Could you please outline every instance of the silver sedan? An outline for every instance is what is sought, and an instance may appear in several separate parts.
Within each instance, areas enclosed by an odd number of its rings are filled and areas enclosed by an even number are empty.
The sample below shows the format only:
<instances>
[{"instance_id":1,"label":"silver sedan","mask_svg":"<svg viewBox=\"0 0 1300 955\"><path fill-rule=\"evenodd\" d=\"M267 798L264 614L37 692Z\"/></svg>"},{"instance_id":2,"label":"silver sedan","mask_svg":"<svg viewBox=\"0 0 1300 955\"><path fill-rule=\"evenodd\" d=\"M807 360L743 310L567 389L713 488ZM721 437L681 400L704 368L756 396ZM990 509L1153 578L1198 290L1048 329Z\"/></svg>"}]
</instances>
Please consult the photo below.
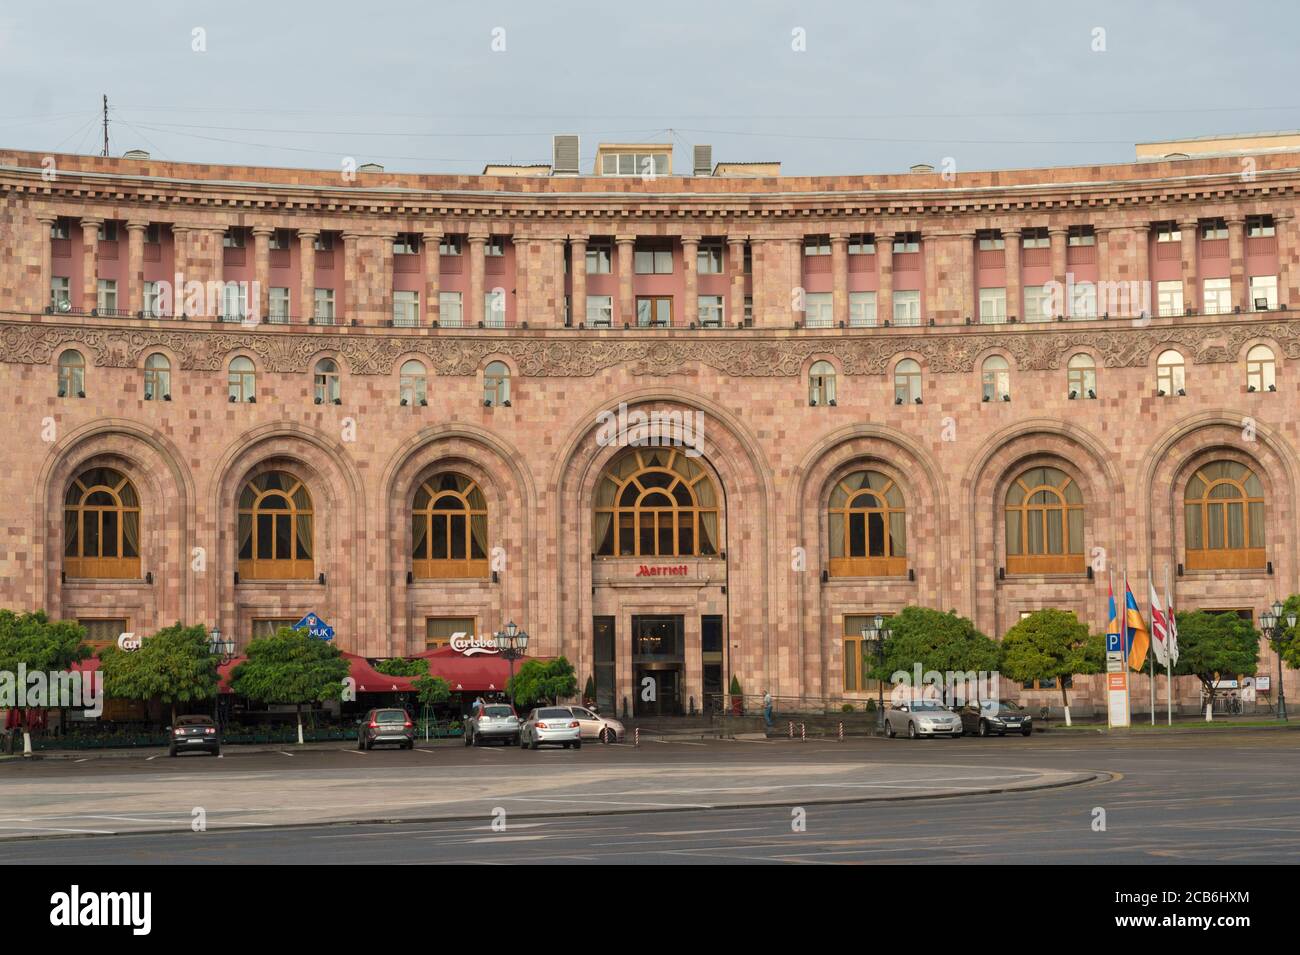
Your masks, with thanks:
<instances>
[{"instance_id":1,"label":"silver sedan","mask_svg":"<svg viewBox=\"0 0 1300 955\"><path fill-rule=\"evenodd\" d=\"M565 749L581 747L580 724L567 707L545 707L532 710L519 730L520 748L537 750L543 745L560 745Z\"/></svg>"},{"instance_id":2,"label":"silver sedan","mask_svg":"<svg viewBox=\"0 0 1300 955\"><path fill-rule=\"evenodd\" d=\"M612 743L621 742L626 736L625 726L618 720L601 715L591 708L579 706L570 706L569 710L580 724L580 734L583 740L598 740L603 743Z\"/></svg>"},{"instance_id":3,"label":"silver sedan","mask_svg":"<svg viewBox=\"0 0 1300 955\"><path fill-rule=\"evenodd\" d=\"M885 730L890 739L903 732L912 739L924 736L950 735L955 738L964 735L960 716L936 700L914 700L892 706L885 711Z\"/></svg>"}]
</instances>

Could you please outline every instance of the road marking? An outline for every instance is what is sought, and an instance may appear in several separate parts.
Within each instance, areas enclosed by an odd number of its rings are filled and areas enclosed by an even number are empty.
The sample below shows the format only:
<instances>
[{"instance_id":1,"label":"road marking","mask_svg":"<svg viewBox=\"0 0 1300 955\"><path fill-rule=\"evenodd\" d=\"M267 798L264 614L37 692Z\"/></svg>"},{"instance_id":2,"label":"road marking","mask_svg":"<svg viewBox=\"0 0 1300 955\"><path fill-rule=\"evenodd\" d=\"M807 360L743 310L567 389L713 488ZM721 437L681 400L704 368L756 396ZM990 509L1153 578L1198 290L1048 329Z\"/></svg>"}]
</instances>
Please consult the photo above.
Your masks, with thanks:
<instances>
[{"instance_id":1,"label":"road marking","mask_svg":"<svg viewBox=\"0 0 1300 955\"><path fill-rule=\"evenodd\" d=\"M346 749L342 751L364 756L369 754L366 751L357 749Z\"/></svg>"},{"instance_id":2,"label":"road marking","mask_svg":"<svg viewBox=\"0 0 1300 955\"><path fill-rule=\"evenodd\" d=\"M535 835L529 835L515 836L501 835L491 836L469 840L469 844L475 844L501 842L536 841L550 838L546 835L539 834Z\"/></svg>"},{"instance_id":3,"label":"road marking","mask_svg":"<svg viewBox=\"0 0 1300 955\"><path fill-rule=\"evenodd\" d=\"M704 742L697 742L681 740L674 740L652 737L649 741L653 742L682 745L704 746Z\"/></svg>"},{"instance_id":4,"label":"road marking","mask_svg":"<svg viewBox=\"0 0 1300 955\"><path fill-rule=\"evenodd\" d=\"M766 827L739 827L733 828L686 830L648 832L644 835L663 837L692 836L697 835L757 831L761 831Z\"/></svg>"},{"instance_id":5,"label":"road marking","mask_svg":"<svg viewBox=\"0 0 1300 955\"><path fill-rule=\"evenodd\" d=\"M292 758L295 755L286 751L277 751L280 755Z\"/></svg>"},{"instance_id":6,"label":"road marking","mask_svg":"<svg viewBox=\"0 0 1300 955\"><path fill-rule=\"evenodd\" d=\"M110 830L77 829L71 828L42 827L38 826L0 826L0 829L5 829L29 831L62 832L67 833L109 835L115 834L115 832Z\"/></svg>"}]
</instances>

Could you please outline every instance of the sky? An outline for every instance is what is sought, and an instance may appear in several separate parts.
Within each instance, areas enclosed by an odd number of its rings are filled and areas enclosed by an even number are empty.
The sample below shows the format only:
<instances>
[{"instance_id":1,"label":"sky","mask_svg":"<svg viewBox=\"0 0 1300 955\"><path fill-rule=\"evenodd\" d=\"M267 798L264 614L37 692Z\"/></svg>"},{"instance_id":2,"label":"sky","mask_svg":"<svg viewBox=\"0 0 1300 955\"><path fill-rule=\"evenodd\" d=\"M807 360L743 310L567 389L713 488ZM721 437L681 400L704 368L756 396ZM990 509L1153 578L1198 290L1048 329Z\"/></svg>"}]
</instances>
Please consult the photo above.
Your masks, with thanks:
<instances>
[{"instance_id":1,"label":"sky","mask_svg":"<svg viewBox=\"0 0 1300 955\"><path fill-rule=\"evenodd\" d=\"M1300 5L1290 0L1079 2L1075 0L825 0L725 2L718 0L551 1L363 0L174 0L164 1L0 0L0 148L99 154L102 148L101 95L109 96L110 154L140 147L165 160L321 168L376 161L395 171L474 173L490 162L549 162L553 133L580 135L583 172L589 172L598 142L672 142L675 171L690 170L691 145L712 144L714 161L774 161L791 175L897 172L922 161L957 171L1128 161L1139 140L1300 128L1300 93L1293 90Z\"/></svg>"}]
</instances>

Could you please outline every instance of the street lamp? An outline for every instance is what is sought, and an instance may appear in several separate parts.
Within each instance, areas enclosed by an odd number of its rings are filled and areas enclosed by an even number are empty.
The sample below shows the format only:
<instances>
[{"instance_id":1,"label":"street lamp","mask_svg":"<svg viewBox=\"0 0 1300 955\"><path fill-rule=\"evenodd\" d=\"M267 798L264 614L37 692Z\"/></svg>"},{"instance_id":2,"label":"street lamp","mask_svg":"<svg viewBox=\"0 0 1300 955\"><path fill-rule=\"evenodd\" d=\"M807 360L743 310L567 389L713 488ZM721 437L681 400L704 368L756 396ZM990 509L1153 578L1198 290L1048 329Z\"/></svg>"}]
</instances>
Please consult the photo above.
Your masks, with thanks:
<instances>
[{"instance_id":1,"label":"street lamp","mask_svg":"<svg viewBox=\"0 0 1300 955\"><path fill-rule=\"evenodd\" d=\"M515 660L526 655L529 639L529 635L526 630L521 630L511 619L501 631L494 633L494 642L502 656L506 658L510 665L510 683L513 681ZM509 688L512 706L515 702L513 688Z\"/></svg>"},{"instance_id":2,"label":"street lamp","mask_svg":"<svg viewBox=\"0 0 1300 955\"><path fill-rule=\"evenodd\" d=\"M220 657L221 665L227 664L234 658L234 640L222 640L222 634L218 626L214 625L210 632L209 652L214 656Z\"/></svg>"},{"instance_id":3,"label":"street lamp","mask_svg":"<svg viewBox=\"0 0 1300 955\"><path fill-rule=\"evenodd\" d=\"M1272 645L1278 658L1278 715L1281 720L1288 721L1283 680L1282 636L1285 631L1294 631L1297 621L1297 615L1295 611L1288 612L1283 619L1285 608L1281 602L1275 600L1271 608L1261 615L1261 624L1266 636ZM1284 620L1286 626L1284 631Z\"/></svg>"},{"instance_id":4,"label":"street lamp","mask_svg":"<svg viewBox=\"0 0 1300 955\"><path fill-rule=\"evenodd\" d=\"M885 617L881 614L875 614L873 621L874 626L864 627L860 631L862 639L866 642L872 644L875 657L878 666L883 666L884 660L884 643L891 636L892 630L885 627ZM877 726L884 726L883 684L883 680L878 680Z\"/></svg>"}]
</instances>

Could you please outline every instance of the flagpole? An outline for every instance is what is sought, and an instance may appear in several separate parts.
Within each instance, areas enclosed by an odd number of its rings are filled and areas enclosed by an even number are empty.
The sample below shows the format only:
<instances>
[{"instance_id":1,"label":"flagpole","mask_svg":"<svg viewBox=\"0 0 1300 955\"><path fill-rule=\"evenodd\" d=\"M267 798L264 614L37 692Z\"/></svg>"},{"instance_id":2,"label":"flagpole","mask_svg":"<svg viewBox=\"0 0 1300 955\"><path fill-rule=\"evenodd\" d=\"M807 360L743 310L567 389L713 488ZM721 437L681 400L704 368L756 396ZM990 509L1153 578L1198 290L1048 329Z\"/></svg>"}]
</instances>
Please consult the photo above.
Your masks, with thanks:
<instances>
[{"instance_id":1,"label":"flagpole","mask_svg":"<svg viewBox=\"0 0 1300 955\"><path fill-rule=\"evenodd\" d=\"M1127 567L1122 570L1123 582L1123 590L1120 596L1120 623L1121 643L1126 689L1126 704L1128 711L1128 725L1132 726L1132 699L1129 654L1131 650L1129 642L1128 611L1128 588Z\"/></svg>"},{"instance_id":2,"label":"flagpole","mask_svg":"<svg viewBox=\"0 0 1300 955\"><path fill-rule=\"evenodd\" d=\"M1171 634L1173 630L1173 611L1170 593L1170 568L1167 562L1165 578L1165 599L1166 603L1164 610L1166 617L1166 657L1167 681L1167 725L1172 727L1172 641Z\"/></svg>"}]
</instances>

